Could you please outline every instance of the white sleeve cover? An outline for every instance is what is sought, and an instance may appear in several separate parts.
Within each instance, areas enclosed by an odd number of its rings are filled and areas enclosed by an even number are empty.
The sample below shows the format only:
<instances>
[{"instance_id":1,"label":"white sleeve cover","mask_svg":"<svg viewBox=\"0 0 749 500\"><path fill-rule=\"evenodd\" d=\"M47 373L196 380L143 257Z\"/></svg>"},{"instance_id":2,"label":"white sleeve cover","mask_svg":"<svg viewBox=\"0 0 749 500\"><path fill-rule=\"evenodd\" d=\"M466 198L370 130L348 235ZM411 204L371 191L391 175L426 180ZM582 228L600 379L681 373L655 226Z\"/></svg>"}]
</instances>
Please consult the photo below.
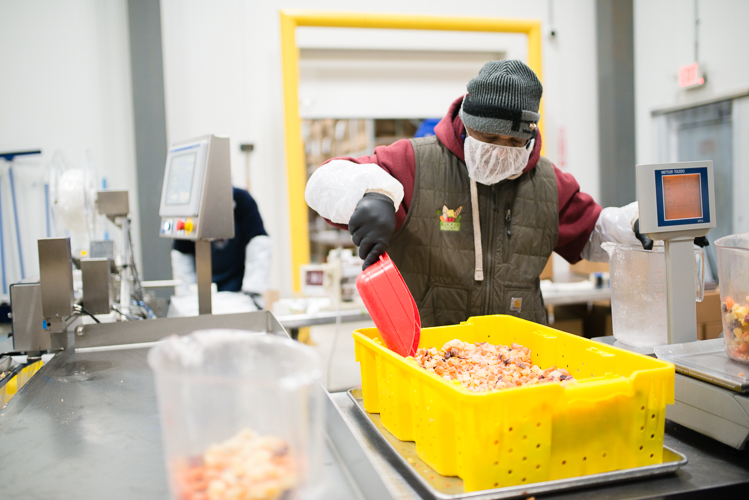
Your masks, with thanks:
<instances>
[{"instance_id":1,"label":"white sleeve cover","mask_svg":"<svg viewBox=\"0 0 749 500\"><path fill-rule=\"evenodd\" d=\"M391 198L397 211L404 197L404 190L402 184L378 165L374 164L359 164L346 160L333 160L317 169L310 178L306 186L305 197L307 204L321 216L335 223L347 224L358 203L367 192L376 192L384 194Z\"/></svg>"},{"instance_id":2,"label":"white sleeve cover","mask_svg":"<svg viewBox=\"0 0 749 500\"><path fill-rule=\"evenodd\" d=\"M185 254L177 250L172 249L170 254L171 258L172 276L174 280L178 280L183 283L175 287L175 296L184 296L189 294L189 285L197 282L196 278L195 261L194 255L189 254Z\"/></svg>"},{"instance_id":3,"label":"white sleeve cover","mask_svg":"<svg viewBox=\"0 0 749 500\"><path fill-rule=\"evenodd\" d=\"M641 245L640 241L636 239L633 228L633 223L639 217L638 202L633 202L623 207L608 207L603 209L587 242L582 252L582 258L594 262L608 262L608 254L600 247L603 242L610 242L637 245Z\"/></svg>"},{"instance_id":4,"label":"white sleeve cover","mask_svg":"<svg viewBox=\"0 0 749 500\"><path fill-rule=\"evenodd\" d=\"M272 250L270 237L266 235L260 235L254 237L248 244L245 251L245 267L242 285L242 291L253 293L261 294L269 288L269 280Z\"/></svg>"}]
</instances>

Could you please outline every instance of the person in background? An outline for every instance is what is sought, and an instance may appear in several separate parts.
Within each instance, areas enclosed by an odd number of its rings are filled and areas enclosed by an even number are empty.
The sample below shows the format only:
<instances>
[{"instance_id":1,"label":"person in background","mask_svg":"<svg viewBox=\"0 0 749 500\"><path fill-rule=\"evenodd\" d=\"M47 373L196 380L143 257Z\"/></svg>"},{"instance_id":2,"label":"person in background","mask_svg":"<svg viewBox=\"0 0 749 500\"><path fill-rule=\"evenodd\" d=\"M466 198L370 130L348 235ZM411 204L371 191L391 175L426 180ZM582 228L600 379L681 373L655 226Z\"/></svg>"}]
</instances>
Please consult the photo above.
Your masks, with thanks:
<instances>
[{"instance_id":1,"label":"person in background","mask_svg":"<svg viewBox=\"0 0 749 500\"><path fill-rule=\"evenodd\" d=\"M428 118L422 121L414 134L414 138L431 136L435 135L434 130L440 119Z\"/></svg>"},{"instance_id":2,"label":"person in background","mask_svg":"<svg viewBox=\"0 0 749 500\"><path fill-rule=\"evenodd\" d=\"M305 192L307 204L329 222L350 230L366 269L386 251L399 268L419 308L423 327L456 324L474 315L508 314L545 324L547 319L538 279L553 250L573 264L581 259L606 262L607 256L599 246L604 240L637 244L641 236L632 229L638 215L636 202L621 208L613 207L604 210L588 195L581 192L573 176L558 169L541 154L542 137L538 129L542 85L533 71L519 60L489 61L467 85L468 93L454 101L434 130L435 136L401 140L375 149L373 156L331 159L312 174Z\"/></svg>"},{"instance_id":3,"label":"person in background","mask_svg":"<svg viewBox=\"0 0 749 500\"><path fill-rule=\"evenodd\" d=\"M231 239L216 240L211 242L212 274L212 281L217 284L218 291L246 292L260 309L262 309L262 293L268 288L271 254L271 245L256 203L250 194L245 190L233 187L235 237ZM182 285L175 287L175 294L181 296L189 293L189 285L196 282L195 255L195 243L188 240L174 240L171 258L173 279L183 281Z\"/></svg>"}]
</instances>

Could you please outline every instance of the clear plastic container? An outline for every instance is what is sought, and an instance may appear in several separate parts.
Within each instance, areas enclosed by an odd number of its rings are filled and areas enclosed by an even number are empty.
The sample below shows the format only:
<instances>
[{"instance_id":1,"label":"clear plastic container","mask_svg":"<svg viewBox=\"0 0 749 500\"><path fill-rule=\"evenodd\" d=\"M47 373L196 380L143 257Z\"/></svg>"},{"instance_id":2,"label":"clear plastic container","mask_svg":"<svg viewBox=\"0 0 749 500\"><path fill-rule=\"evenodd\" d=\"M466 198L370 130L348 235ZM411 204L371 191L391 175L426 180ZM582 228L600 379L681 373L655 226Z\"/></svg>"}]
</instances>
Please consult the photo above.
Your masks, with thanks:
<instances>
[{"instance_id":1,"label":"clear plastic container","mask_svg":"<svg viewBox=\"0 0 749 500\"><path fill-rule=\"evenodd\" d=\"M715 241L717 259L725 349L728 356L732 359L749 365L749 233L726 236Z\"/></svg>"},{"instance_id":2,"label":"clear plastic container","mask_svg":"<svg viewBox=\"0 0 749 500\"><path fill-rule=\"evenodd\" d=\"M641 246L610 243L602 243L602 248L609 254L612 316L612 327L614 338L626 344L638 347L651 347L668 344L668 325L665 256L663 244L654 246L653 250L644 250ZM696 280L695 287L695 300L701 303L704 293L704 255L701 249L695 249Z\"/></svg>"},{"instance_id":3,"label":"clear plastic container","mask_svg":"<svg viewBox=\"0 0 749 500\"><path fill-rule=\"evenodd\" d=\"M319 383L321 374L318 356L312 348L279 336L243 331L207 330L180 337L172 336L150 350L148 361L155 374L165 454L172 498L183 500L202 499L300 499L313 498L319 485L322 460L322 389Z\"/></svg>"}]
</instances>

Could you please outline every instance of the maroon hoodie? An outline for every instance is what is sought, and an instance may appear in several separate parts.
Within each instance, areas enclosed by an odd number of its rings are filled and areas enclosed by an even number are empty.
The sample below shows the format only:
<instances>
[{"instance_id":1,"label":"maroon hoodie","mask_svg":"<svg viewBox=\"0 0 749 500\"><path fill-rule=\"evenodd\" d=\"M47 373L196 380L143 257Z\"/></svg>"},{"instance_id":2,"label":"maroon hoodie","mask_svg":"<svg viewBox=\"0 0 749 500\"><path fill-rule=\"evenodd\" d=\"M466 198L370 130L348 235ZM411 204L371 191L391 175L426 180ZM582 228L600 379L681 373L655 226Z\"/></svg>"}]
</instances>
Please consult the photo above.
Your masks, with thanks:
<instances>
[{"instance_id":1,"label":"maroon hoodie","mask_svg":"<svg viewBox=\"0 0 749 500\"><path fill-rule=\"evenodd\" d=\"M555 251L569 262L574 263L581 259L581 253L594 227L602 208L587 194L580 192L579 185L571 174L565 173L554 166L558 192L559 220L559 234ZM388 146L376 147L372 156L335 158L347 160L360 164L371 163L377 164L400 182L404 189L404 199L396 214L396 228L400 227L405 219L412 200L415 175L415 155L409 140L403 139ZM459 112L463 96L453 102L447 114L435 127L435 134L441 143L461 160L465 162L464 153L465 128L459 116ZM533 169L539 161L542 139L540 133L536 136L535 145L524 172Z\"/></svg>"}]
</instances>

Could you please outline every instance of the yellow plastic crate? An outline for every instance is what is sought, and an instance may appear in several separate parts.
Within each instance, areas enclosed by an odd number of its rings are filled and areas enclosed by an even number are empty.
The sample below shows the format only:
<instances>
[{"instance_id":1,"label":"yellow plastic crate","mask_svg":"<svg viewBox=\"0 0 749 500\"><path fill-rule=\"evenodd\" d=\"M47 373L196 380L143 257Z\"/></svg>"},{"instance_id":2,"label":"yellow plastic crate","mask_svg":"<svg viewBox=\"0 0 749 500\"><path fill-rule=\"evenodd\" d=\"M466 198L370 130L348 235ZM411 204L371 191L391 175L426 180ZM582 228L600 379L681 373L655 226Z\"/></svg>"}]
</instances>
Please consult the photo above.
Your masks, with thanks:
<instances>
[{"instance_id":1,"label":"yellow plastic crate","mask_svg":"<svg viewBox=\"0 0 749 500\"><path fill-rule=\"evenodd\" d=\"M360 364L364 407L369 413L378 413L385 428L401 441L415 441L419 456L440 474L460 477L464 482L465 492L565 478L661 463L666 406L674 401L674 366L667 362L615 348L510 316L497 315L471 318L461 325L422 329L419 347L440 347L451 339L509 345L513 341L531 349L532 361L543 369L553 365L567 369L579 382L565 386L554 384L513 388L489 393L475 393L419 368L413 359L405 359L384 347L375 328L355 331L356 359Z\"/></svg>"},{"instance_id":2,"label":"yellow plastic crate","mask_svg":"<svg viewBox=\"0 0 749 500\"><path fill-rule=\"evenodd\" d=\"M37 361L25 367L8 381L0 389L0 409L4 407L10 400L33 376L42 366L42 361Z\"/></svg>"}]
</instances>

